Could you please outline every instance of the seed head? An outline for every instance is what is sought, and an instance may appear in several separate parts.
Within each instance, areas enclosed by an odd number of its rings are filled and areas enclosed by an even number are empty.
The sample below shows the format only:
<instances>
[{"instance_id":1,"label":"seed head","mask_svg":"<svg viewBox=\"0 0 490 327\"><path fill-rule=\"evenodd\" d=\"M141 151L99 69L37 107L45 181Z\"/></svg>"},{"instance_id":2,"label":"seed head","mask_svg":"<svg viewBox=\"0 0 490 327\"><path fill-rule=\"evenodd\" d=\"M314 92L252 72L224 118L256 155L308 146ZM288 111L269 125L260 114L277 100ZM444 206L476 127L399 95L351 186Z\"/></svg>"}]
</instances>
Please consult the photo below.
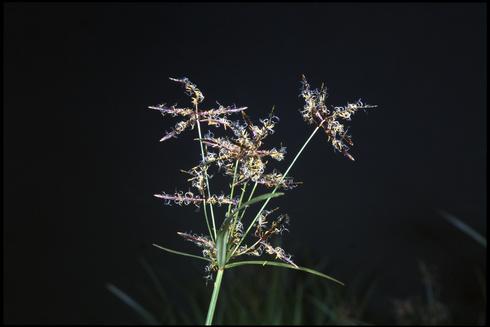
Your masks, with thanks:
<instances>
[{"instance_id":1,"label":"seed head","mask_svg":"<svg viewBox=\"0 0 490 327\"><path fill-rule=\"evenodd\" d=\"M325 102L327 97L326 88L322 85L320 90L311 88L303 74L301 94L305 102L304 109L300 111L305 121L309 124L314 124L322 127L326 134L328 140L332 145L336 151L343 153L350 160L354 161L354 157L347 152L353 144L351 136L347 134L348 130L344 130L344 125L339 122L339 119L350 121L352 115L360 109L368 109L378 107L374 105L365 104L360 100L354 103L349 103L345 106L334 107L329 110Z\"/></svg>"},{"instance_id":2,"label":"seed head","mask_svg":"<svg viewBox=\"0 0 490 327\"><path fill-rule=\"evenodd\" d=\"M180 119L173 128L162 137L160 142L176 137L186 131L193 130L197 124L198 136L195 140L200 143L200 161L192 168L181 171L189 175L187 180L198 193L180 191L170 194L164 192L153 195L168 204L203 206L210 236L178 232L180 236L201 248L203 257L210 260L205 269L207 281L212 280L213 273L218 270L217 239L227 240L225 246L227 261L243 255L260 256L266 254L296 267L290 255L280 247L271 245L272 239L288 231L289 216L285 214L280 214L274 218L273 214L278 208L271 210L264 210L265 204L244 233L242 218L248 205L243 206L245 191L249 182L254 184L253 191L259 185L269 188L289 190L299 185L293 178L273 169L269 169L269 162L283 161L287 150L282 144L277 147L266 147L266 137L273 134L279 118L273 114L274 108L266 118L260 119L256 122L244 112L248 107L224 106L217 102L217 107L209 109L200 109L205 97L200 89L187 78L169 78L182 85L187 95L191 97L192 107L168 106L164 104L148 107L159 112L165 117L171 117ZM348 151L353 144L351 137L342 123L351 120L356 111L377 107L365 104L361 100L342 106L328 107L326 103L327 91L323 85L318 89L312 89L303 75L300 97L306 102L300 112L307 123L321 127L335 150L354 160ZM212 194L209 187L209 181L217 171L232 180L230 196ZM215 225L213 206L227 205L228 209L219 232ZM212 231L208 219L208 204L210 210L214 231ZM246 237L251 237L255 243L241 245ZM233 193L234 188L242 184L242 194ZM201 132L203 126L208 127L206 131ZM208 128L212 127L216 135ZM231 118L238 115L237 119Z\"/></svg>"}]
</instances>

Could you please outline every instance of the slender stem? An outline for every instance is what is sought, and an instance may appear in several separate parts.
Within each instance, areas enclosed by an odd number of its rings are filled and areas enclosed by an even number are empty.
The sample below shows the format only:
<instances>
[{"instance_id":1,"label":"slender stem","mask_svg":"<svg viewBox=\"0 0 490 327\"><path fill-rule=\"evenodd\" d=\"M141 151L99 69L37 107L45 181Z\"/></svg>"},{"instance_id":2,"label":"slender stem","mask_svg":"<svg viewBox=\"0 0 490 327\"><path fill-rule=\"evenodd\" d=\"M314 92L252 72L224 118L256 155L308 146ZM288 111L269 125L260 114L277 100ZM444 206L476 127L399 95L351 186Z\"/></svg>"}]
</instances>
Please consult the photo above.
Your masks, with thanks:
<instances>
[{"instance_id":1,"label":"slender stem","mask_svg":"<svg viewBox=\"0 0 490 327\"><path fill-rule=\"evenodd\" d=\"M217 232L215 220L214 213L213 205L211 204L209 204L210 208L212 222L214 234L215 240L217 237ZM207 174L205 174L205 178L208 191L208 196L210 199L211 195L210 186ZM206 146L206 150L207 152L207 148ZM202 143L201 144L202 146Z\"/></svg>"},{"instance_id":2,"label":"slender stem","mask_svg":"<svg viewBox=\"0 0 490 327\"><path fill-rule=\"evenodd\" d=\"M275 194L281 183L286 177L289 172L303 151L322 125L324 121L324 119L315 129L303 145L289 166L279 182L271 194ZM235 248L231 254L230 259L237 250L248 234L257 220L264 209L267 205L271 198L268 198L264 203L263 205L255 217L246 231L243 235L240 241Z\"/></svg>"},{"instance_id":3,"label":"slender stem","mask_svg":"<svg viewBox=\"0 0 490 327\"><path fill-rule=\"evenodd\" d=\"M213 318L220 289L221 285L222 278L224 270L223 269L219 269L217 273L217 274L210 303L207 314L206 321L205 325L207 326L212 325Z\"/></svg>"},{"instance_id":4,"label":"slender stem","mask_svg":"<svg viewBox=\"0 0 490 327\"><path fill-rule=\"evenodd\" d=\"M247 201L250 201L252 198L255 192L256 188L258 184L259 183L255 182L254 186L251 192ZM242 213L239 219L239 221L241 221L244 215L246 210L247 210L247 207L245 207L242 211Z\"/></svg>"},{"instance_id":5,"label":"slender stem","mask_svg":"<svg viewBox=\"0 0 490 327\"><path fill-rule=\"evenodd\" d=\"M212 240L214 241L215 238L212 231L210 226L207 211L206 204L206 200L203 196L203 209L205 217L206 223L211 239Z\"/></svg>"},{"instance_id":6,"label":"slender stem","mask_svg":"<svg viewBox=\"0 0 490 327\"><path fill-rule=\"evenodd\" d=\"M235 226L241 221L247 208L248 207L245 207L242 212L241 216L239 218L238 215L238 211L236 217L236 218L234 221L233 229L231 230L235 230ZM237 207L240 207L242 203L243 197L245 193L248 182L246 184L245 182L243 189L242 188L242 193L240 197L239 203ZM250 201L252 198L256 188L258 184L259 183L255 182L254 186L251 192L247 201ZM230 259L238 248L235 248L227 258Z\"/></svg>"},{"instance_id":7,"label":"slender stem","mask_svg":"<svg viewBox=\"0 0 490 327\"><path fill-rule=\"evenodd\" d=\"M233 199L235 184L237 173L238 166L239 162L240 161L236 160L234 171L233 180L231 187L230 196L230 200ZM226 216L227 217L229 216L231 209L231 204L229 204Z\"/></svg>"},{"instance_id":8,"label":"slender stem","mask_svg":"<svg viewBox=\"0 0 490 327\"><path fill-rule=\"evenodd\" d=\"M241 193L237 207L238 208L240 207L243 201L243 198L245 194L248 183L248 181L244 183L242 187ZM233 225L232 230L234 234L235 230L235 229L239 221L238 212L238 210L234 215L232 223ZM231 246L230 247L231 249ZM229 260L229 257L228 258Z\"/></svg>"},{"instance_id":9,"label":"slender stem","mask_svg":"<svg viewBox=\"0 0 490 327\"><path fill-rule=\"evenodd\" d=\"M242 204L243 198L248 184L248 180L247 182L245 182L242 188L242 190L239 201L238 206L238 207Z\"/></svg>"},{"instance_id":10,"label":"slender stem","mask_svg":"<svg viewBox=\"0 0 490 327\"><path fill-rule=\"evenodd\" d=\"M239 256L248 252L252 251L263 239L261 238L259 238L253 245L249 247L245 250L242 252L240 252L236 255Z\"/></svg>"},{"instance_id":11,"label":"slender stem","mask_svg":"<svg viewBox=\"0 0 490 327\"><path fill-rule=\"evenodd\" d=\"M205 159L204 148L202 141L202 135L200 126L199 115L198 106L196 100L195 107L196 115L196 119L198 130L199 139L202 159L203 163ZM210 202L210 205L209 203L211 215L214 234L214 239L216 239L217 235L215 221L214 216L214 212L212 204ZM206 209L206 203L205 200L203 204L206 222L210 231L210 236L213 240L213 235L211 231L209 226L209 222ZM208 177L206 172L205 171L206 188L207 186L208 193L208 197L211 197L211 195Z\"/></svg>"},{"instance_id":12,"label":"slender stem","mask_svg":"<svg viewBox=\"0 0 490 327\"><path fill-rule=\"evenodd\" d=\"M248 182L249 181L245 182L242 188L242 190L237 207L238 208L240 207L243 201L243 198L245 194L248 183ZM235 226L236 226L239 220L238 213L237 211L236 213L233 222L233 226L232 230L235 230Z\"/></svg>"}]
</instances>

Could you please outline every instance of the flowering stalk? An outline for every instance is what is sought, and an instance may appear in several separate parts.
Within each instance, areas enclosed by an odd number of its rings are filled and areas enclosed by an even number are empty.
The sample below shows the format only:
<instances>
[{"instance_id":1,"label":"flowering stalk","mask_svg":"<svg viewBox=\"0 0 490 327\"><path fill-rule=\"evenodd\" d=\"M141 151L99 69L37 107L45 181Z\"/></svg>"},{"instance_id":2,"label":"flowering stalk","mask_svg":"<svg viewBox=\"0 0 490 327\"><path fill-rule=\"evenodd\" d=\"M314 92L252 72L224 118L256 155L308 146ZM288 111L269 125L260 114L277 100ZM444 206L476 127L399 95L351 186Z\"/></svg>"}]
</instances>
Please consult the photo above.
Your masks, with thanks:
<instances>
[{"instance_id":1,"label":"flowering stalk","mask_svg":"<svg viewBox=\"0 0 490 327\"><path fill-rule=\"evenodd\" d=\"M258 184L258 182L255 182L254 186L249 196L248 200L249 202L252 198L255 192L256 188ZM247 208L246 206L243 210L241 215L239 219L241 221L243 217L244 216L247 209Z\"/></svg>"},{"instance_id":2,"label":"flowering stalk","mask_svg":"<svg viewBox=\"0 0 490 327\"><path fill-rule=\"evenodd\" d=\"M248 107L224 106L203 110L198 107L205 100L202 92L186 78L172 80L181 84L192 100L193 108L161 105L148 107L159 112L164 116L180 117L182 120L175 125L174 129L164 135L159 141L167 141L197 126L201 161L189 170L181 170L191 176L188 180L198 193L180 191L170 194L164 192L154 195L166 204L188 205L192 204L203 209L209 236L199 235L194 233L178 232L179 236L196 245L203 251L201 256L173 250L154 244L158 248L171 253L204 260L207 264L205 268L207 281L216 277L206 319L206 325L212 324L214 314L223 278L224 270L245 265L267 265L303 271L342 284L338 280L314 270L298 266L283 249L270 243L272 238L286 231L289 218L286 214L280 214L274 218L272 214L278 209L264 210L271 199L283 195L279 190L289 190L299 185L289 175L292 168L318 130L322 129L335 150L354 160L348 151L353 144L351 139L340 120L349 121L356 110L376 107L363 104L360 100L342 107L334 107L329 109L325 103L326 92L324 88L312 90L303 75L301 95L306 102L301 113L306 123L317 125L289 165L284 174L276 170L268 170L269 160L282 161L286 154L286 147L264 149L264 141L267 136L274 133L275 125L279 122L279 118L271 113L257 124L244 112ZM212 194L210 188L211 171L231 179L229 196ZM244 232L243 223L248 207L262 201L262 205ZM275 260L258 261L254 260L236 260L243 255L260 257L265 254L272 256ZM216 136L209 130L203 136L201 123L211 127L224 130L225 136ZM214 208L218 211L222 205L228 206L218 229ZM273 190L271 192L255 196L258 184ZM251 236L257 238L249 245L244 245L245 240ZM246 201L245 200L248 183L254 183ZM235 188L241 186L240 196L235 199ZM231 120L229 116L241 114L241 120ZM208 206L211 217L211 224L208 215Z\"/></svg>"},{"instance_id":3,"label":"flowering stalk","mask_svg":"<svg viewBox=\"0 0 490 327\"><path fill-rule=\"evenodd\" d=\"M230 199L232 199L234 194L235 182L236 182L237 172L239 162L237 159L235 166L233 176L233 180L231 186L230 195ZM227 211L226 216L229 216L231 211L232 203L230 203Z\"/></svg>"},{"instance_id":4,"label":"flowering stalk","mask_svg":"<svg viewBox=\"0 0 490 327\"><path fill-rule=\"evenodd\" d=\"M203 161L205 160L204 147L203 148L202 135L200 125L198 108L196 103L195 107L196 113L196 117L198 130L199 142L200 142L201 156ZM212 203L209 203L209 206L211 214L213 230L213 232L209 231L211 239L212 238L213 240L213 236L214 234L214 239L216 239L216 226L214 216L214 212ZM204 199L203 204L203 209L208 229L210 229L209 224L206 207L206 202ZM206 187L206 188L208 192L208 196L211 197L211 193L207 173L205 173Z\"/></svg>"},{"instance_id":5,"label":"flowering stalk","mask_svg":"<svg viewBox=\"0 0 490 327\"><path fill-rule=\"evenodd\" d=\"M212 325L212 323L216 306L217 301L221 286L222 277L224 272L224 269L219 269L216 276L216 280L214 286L207 315L205 325L207 326Z\"/></svg>"}]
</instances>

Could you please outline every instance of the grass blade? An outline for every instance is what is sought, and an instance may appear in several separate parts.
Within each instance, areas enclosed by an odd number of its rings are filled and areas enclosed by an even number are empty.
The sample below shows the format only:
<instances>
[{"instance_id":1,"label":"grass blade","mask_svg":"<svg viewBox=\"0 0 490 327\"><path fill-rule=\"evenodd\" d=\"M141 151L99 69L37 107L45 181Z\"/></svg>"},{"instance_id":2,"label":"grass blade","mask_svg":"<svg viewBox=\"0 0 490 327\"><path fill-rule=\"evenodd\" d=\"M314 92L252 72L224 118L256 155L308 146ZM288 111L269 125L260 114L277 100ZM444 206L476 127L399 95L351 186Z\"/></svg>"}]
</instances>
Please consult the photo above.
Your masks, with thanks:
<instances>
[{"instance_id":1,"label":"grass blade","mask_svg":"<svg viewBox=\"0 0 490 327\"><path fill-rule=\"evenodd\" d=\"M204 319L204 313L203 313L195 296L190 296L189 298L190 308L192 311L195 321L196 324L201 324Z\"/></svg>"},{"instance_id":2,"label":"grass blade","mask_svg":"<svg viewBox=\"0 0 490 327\"><path fill-rule=\"evenodd\" d=\"M238 261L240 262L235 262L227 264L224 269L232 268L244 265L251 265L274 266L291 269L303 271L323 278L333 281L343 286L346 285L339 281L334 278L312 269L303 267L296 267L290 264L280 262L272 261Z\"/></svg>"},{"instance_id":3,"label":"grass blade","mask_svg":"<svg viewBox=\"0 0 490 327\"><path fill-rule=\"evenodd\" d=\"M159 325L159 323L152 314L148 312L145 308L128 295L118 288L112 284L108 283L106 286L108 290L123 302L133 309L137 313L142 317L144 321L151 325Z\"/></svg>"},{"instance_id":4,"label":"grass blade","mask_svg":"<svg viewBox=\"0 0 490 327\"><path fill-rule=\"evenodd\" d=\"M486 248L487 244L487 241L485 237L484 237L472 228L462 221L454 216L442 210L438 210L439 213L454 226L472 238L481 245Z\"/></svg>"},{"instance_id":5,"label":"grass blade","mask_svg":"<svg viewBox=\"0 0 490 327\"><path fill-rule=\"evenodd\" d=\"M163 247L156 244L151 244L154 246L168 252L179 255L186 256L203 260L207 261L211 261L210 259L195 255L189 254L187 253L174 250Z\"/></svg>"},{"instance_id":6,"label":"grass blade","mask_svg":"<svg viewBox=\"0 0 490 327\"><path fill-rule=\"evenodd\" d=\"M164 301L167 299L166 294L160 281L153 269L144 258L140 258L140 261L144 269L150 278L160 298Z\"/></svg>"},{"instance_id":7,"label":"grass blade","mask_svg":"<svg viewBox=\"0 0 490 327\"><path fill-rule=\"evenodd\" d=\"M217 233L216 244L216 255L218 267L222 268L224 267L226 263L227 251L229 235L229 231L227 230L221 230Z\"/></svg>"},{"instance_id":8,"label":"grass blade","mask_svg":"<svg viewBox=\"0 0 490 327\"><path fill-rule=\"evenodd\" d=\"M293 325L301 325L302 319L302 315L303 309L302 305L303 297L303 288L302 284L298 284L297 286L295 303L294 304Z\"/></svg>"},{"instance_id":9,"label":"grass blade","mask_svg":"<svg viewBox=\"0 0 490 327\"><path fill-rule=\"evenodd\" d=\"M230 225L232 221L232 217L228 216L223 222L217 234L216 243L216 255L217 263L219 268L223 268L227 262L228 248L228 242L230 234Z\"/></svg>"},{"instance_id":10,"label":"grass blade","mask_svg":"<svg viewBox=\"0 0 490 327\"><path fill-rule=\"evenodd\" d=\"M287 283L283 277L278 270L274 270L271 274L268 294L266 305L266 315L267 319L266 322L271 325L281 325L283 318L283 305L278 305L278 299L285 299L284 290L282 286ZM257 313L257 321L261 321L261 313Z\"/></svg>"},{"instance_id":11,"label":"grass blade","mask_svg":"<svg viewBox=\"0 0 490 327\"><path fill-rule=\"evenodd\" d=\"M309 297L309 301L319 310L325 315L328 317L329 321L333 321L336 322L336 317L333 311L329 308L327 304L318 299L314 297Z\"/></svg>"},{"instance_id":12,"label":"grass blade","mask_svg":"<svg viewBox=\"0 0 490 327\"><path fill-rule=\"evenodd\" d=\"M280 192L276 192L278 193L268 193L255 197L248 201L244 203L238 208L237 207L236 211L239 211L253 204L273 198L278 197L284 195L284 193Z\"/></svg>"}]
</instances>

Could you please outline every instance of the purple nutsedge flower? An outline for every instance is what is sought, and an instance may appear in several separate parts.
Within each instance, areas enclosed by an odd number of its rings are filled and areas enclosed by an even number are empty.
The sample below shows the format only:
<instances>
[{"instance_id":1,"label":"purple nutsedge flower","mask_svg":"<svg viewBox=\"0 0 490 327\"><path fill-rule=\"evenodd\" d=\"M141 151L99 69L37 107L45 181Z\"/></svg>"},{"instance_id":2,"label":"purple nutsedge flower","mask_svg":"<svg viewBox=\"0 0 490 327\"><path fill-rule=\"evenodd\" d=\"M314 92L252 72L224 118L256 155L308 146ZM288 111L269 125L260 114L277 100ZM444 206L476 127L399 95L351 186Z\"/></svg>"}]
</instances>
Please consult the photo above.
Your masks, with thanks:
<instances>
[{"instance_id":1,"label":"purple nutsedge flower","mask_svg":"<svg viewBox=\"0 0 490 327\"><path fill-rule=\"evenodd\" d=\"M198 130L194 140L199 142L200 161L194 167L180 171L188 175L187 180L196 193L179 191L172 194L163 192L154 196L163 200L165 204L194 205L203 210L209 235L179 232L180 236L196 245L203 251L199 258L209 261L205 268L207 281L212 279L213 273L222 274L227 267L239 264L249 264L250 261L239 262L235 259L243 255L256 256L268 255L275 259L274 265L303 270L312 273L311 269L301 268L294 263L291 255L279 246L274 246L273 239L286 232L289 218L286 214L272 215L278 208L271 210L264 210L270 199L284 194L277 189L288 190L300 185L289 175L289 171L317 131L323 130L334 149L350 159L355 160L348 150L354 144L343 123L350 120L357 111L373 108L377 106L365 104L360 100L343 106L330 107L326 105L327 92L323 84L320 89L312 89L303 75L300 95L305 102L300 112L306 123L317 126L284 173L270 167L271 163L282 161L286 158L286 146L266 147L266 138L273 133L280 119L273 114L274 107L267 117L254 122L245 112L248 107L242 106L224 106L216 102L218 106L210 109L200 108L205 98L201 90L187 78L169 78L180 84L191 98L192 105L180 107L176 104L171 106L163 104L147 107L160 112L162 116L180 119L159 141L164 141L177 136L188 130ZM210 189L210 180L216 175L228 178L230 191L228 196L213 194ZM262 206L250 223L244 216L251 204L263 202ZM273 192L260 195L254 194L255 190L259 192L264 188L271 188ZM195 257L194 255L171 250L159 247L170 252ZM316 271L315 274L325 277L329 277ZM210 131L210 127L216 132L216 136Z\"/></svg>"}]
</instances>

